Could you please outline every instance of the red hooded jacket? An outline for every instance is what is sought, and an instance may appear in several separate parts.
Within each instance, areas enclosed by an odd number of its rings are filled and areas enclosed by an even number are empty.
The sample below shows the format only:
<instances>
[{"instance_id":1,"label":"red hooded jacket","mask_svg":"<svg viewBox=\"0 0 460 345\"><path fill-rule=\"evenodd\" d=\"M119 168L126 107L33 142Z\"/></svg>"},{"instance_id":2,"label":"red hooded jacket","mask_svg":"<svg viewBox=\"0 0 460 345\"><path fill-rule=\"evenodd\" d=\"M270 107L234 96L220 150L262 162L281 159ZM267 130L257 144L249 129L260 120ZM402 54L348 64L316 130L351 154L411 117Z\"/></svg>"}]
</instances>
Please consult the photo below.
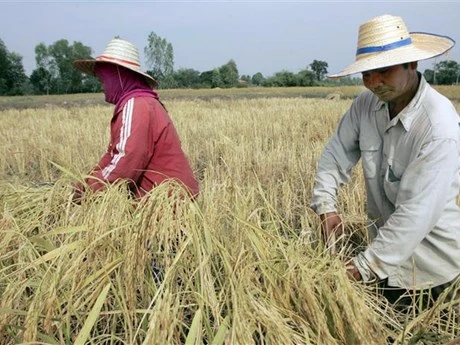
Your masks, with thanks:
<instances>
[{"instance_id":1,"label":"red hooded jacket","mask_svg":"<svg viewBox=\"0 0 460 345\"><path fill-rule=\"evenodd\" d=\"M157 94L151 90L136 90L125 91L116 100L116 105L111 123L111 137L107 152L103 156L98 164L91 173L94 178L89 178L86 182L94 191L102 189L105 185L100 181L112 183L121 180L128 180L130 187L136 198L141 197L163 181L174 180L180 183L187 189L191 196L196 197L199 192L199 185L188 162L187 158L182 149L180 139L169 115L158 99Z\"/></svg>"}]
</instances>

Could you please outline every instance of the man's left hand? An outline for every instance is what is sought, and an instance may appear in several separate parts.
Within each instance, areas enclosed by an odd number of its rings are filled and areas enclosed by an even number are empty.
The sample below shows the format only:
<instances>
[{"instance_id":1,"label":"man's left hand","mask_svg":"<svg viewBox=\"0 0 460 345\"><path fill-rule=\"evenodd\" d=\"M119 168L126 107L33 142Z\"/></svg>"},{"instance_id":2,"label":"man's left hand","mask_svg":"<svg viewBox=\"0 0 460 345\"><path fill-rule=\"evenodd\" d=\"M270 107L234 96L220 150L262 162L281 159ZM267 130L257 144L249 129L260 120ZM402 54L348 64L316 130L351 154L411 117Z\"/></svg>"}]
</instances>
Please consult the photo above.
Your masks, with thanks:
<instances>
[{"instance_id":1,"label":"man's left hand","mask_svg":"<svg viewBox=\"0 0 460 345\"><path fill-rule=\"evenodd\" d=\"M362 279L361 275L358 269L351 260L346 263L346 267L347 275L350 280L361 281Z\"/></svg>"}]
</instances>

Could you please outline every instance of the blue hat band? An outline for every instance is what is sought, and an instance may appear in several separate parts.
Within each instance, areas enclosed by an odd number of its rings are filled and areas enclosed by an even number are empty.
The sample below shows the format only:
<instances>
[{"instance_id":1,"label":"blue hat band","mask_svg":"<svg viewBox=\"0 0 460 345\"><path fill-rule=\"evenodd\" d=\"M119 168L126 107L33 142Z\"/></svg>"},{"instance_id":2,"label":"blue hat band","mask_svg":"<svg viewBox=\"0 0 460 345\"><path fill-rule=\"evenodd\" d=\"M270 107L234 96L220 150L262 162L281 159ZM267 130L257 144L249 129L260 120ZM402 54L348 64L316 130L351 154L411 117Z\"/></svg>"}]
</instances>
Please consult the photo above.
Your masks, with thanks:
<instances>
[{"instance_id":1,"label":"blue hat band","mask_svg":"<svg viewBox=\"0 0 460 345\"><path fill-rule=\"evenodd\" d=\"M409 36L409 38L392 43L386 45L365 47L357 49L356 55L358 55L370 53L382 52L392 50L400 47L410 45L412 42L412 40Z\"/></svg>"}]
</instances>

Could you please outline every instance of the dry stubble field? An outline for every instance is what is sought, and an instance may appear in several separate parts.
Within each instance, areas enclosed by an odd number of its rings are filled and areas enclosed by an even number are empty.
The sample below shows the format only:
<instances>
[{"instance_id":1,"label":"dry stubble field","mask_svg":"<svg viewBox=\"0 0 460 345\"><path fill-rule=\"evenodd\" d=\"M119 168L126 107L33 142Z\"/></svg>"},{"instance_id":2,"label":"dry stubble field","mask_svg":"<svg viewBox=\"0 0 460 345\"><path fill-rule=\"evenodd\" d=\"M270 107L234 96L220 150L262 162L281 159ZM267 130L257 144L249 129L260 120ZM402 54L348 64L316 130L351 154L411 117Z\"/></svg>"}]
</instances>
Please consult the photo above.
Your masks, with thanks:
<instances>
[{"instance_id":1,"label":"dry stubble field","mask_svg":"<svg viewBox=\"0 0 460 345\"><path fill-rule=\"evenodd\" d=\"M81 206L71 203L71 185L85 176L106 148L112 107L100 103L101 95L90 95L96 104L85 104L81 96L31 99L39 107L32 107L30 98L0 98L4 110L0 111L0 232L0 344L340 344L349 345L386 344L389 337L399 344L444 344L460 335L460 326L455 323L451 301L443 301L420 315L398 313L376 294L375 286L349 282L344 272L343 261L366 243L363 188L360 169L355 169L353 181L340 193L340 210L346 222L347 235L334 256L319 241L319 222L308 206L317 160L325 143L352 99L328 100L322 96L332 90L320 90L312 97L279 89L267 94L250 96L249 91L193 91L179 94L165 90L165 103L181 137L183 146L200 181L202 193L196 203L174 203L175 196L168 198L166 188L155 189L149 198L136 205L128 198L122 186L110 187L103 193L86 195ZM156 285L151 272L151 262L164 267L165 277ZM459 87L444 90L453 100L458 99ZM333 91L352 98L358 88ZM11 107L15 102L23 106Z\"/></svg>"}]
</instances>

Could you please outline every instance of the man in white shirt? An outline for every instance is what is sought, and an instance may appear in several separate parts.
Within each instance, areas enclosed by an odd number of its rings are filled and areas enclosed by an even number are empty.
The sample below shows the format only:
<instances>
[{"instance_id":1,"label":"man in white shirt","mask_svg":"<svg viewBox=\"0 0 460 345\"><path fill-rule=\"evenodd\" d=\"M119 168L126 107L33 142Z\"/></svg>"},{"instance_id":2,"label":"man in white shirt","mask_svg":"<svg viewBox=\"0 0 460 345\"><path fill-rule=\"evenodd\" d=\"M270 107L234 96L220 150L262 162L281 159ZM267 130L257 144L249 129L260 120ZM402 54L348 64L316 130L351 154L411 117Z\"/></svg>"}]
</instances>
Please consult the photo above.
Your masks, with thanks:
<instances>
[{"instance_id":1,"label":"man in white shirt","mask_svg":"<svg viewBox=\"0 0 460 345\"><path fill-rule=\"evenodd\" d=\"M352 168L361 158L366 186L370 242L366 250L358 254L347 266L347 274L355 279L368 282L376 280L383 283L385 296L393 303L406 291L432 288L434 299L460 275L460 209L456 202L460 189L460 118L451 102L431 87L417 70L417 61L430 58L442 54L453 47L455 42L448 37L425 33L409 33L401 17L386 15L374 18L360 26L356 61L342 72L329 77L336 78L362 72L363 83L367 90L358 96L341 120L336 131L327 144L321 157L315 180L311 206L320 216L325 240L341 235L342 221L336 209L336 198L339 187L349 181Z\"/></svg>"}]
</instances>

